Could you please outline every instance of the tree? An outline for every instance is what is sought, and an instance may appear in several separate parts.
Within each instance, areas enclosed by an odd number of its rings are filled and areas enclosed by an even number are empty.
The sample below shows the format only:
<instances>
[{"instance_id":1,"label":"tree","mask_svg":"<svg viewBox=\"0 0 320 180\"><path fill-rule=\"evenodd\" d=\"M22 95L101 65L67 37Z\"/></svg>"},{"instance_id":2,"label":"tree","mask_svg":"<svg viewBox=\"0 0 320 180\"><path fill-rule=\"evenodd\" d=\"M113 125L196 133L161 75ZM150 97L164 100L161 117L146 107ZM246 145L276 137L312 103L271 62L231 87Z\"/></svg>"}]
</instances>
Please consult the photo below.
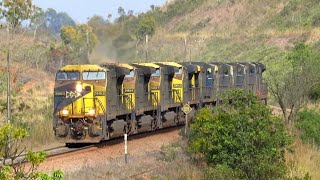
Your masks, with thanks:
<instances>
[{"instance_id":1,"label":"tree","mask_svg":"<svg viewBox=\"0 0 320 180\"><path fill-rule=\"evenodd\" d=\"M122 29L125 19L126 13L124 9L123 7L122 9L121 5L118 9L119 19L117 20L121 23L121 27Z\"/></svg>"},{"instance_id":2,"label":"tree","mask_svg":"<svg viewBox=\"0 0 320 180\"><path fill-rule=\"evenodd\" d=\"M41 9L36 6L32 4L32 0L5 0L1 2L0 3L0 19L5 18L7 25L7 121L10 122L11 116L11 96L10 75L10 63L11 42L13 38L14 40L14 36L19 26L20 28L21 23L26 20L32 20L37 13ZM13 36L10 35L13 34Z\"/></svg>"},{"instance_id":3,"label":"tree","mask_svg":"<svg viewBox=\"0 0 320 180\"><path fill-rule=\"evenodd\" d=\"M110 23L111 23L112 19L112 14L108 14L107 17L107 22Z\"/></svg>"},{"instance_id":4,"label":"tree","mask_svg":"<svg viewBox=\"0 0 320 180\"><path fill-rule=\"evenodd\" d=\"M225 167L232 169L240 178L251 179L280 179L285 176L286 166L284 156L285 149L291 144L291 138L286 131L283 121L279 118L272 115L270 109L259 101L256 96L248 92L241 90L231 90L224 93L221 97L223 101L222 105L213 109L205 108L200 110L196 115L193 123L191 127L189 142L189 152L200 155L205 158L209 166L214 168Z\"/></svg>"},{"instance_id":5,"label":"tree","mask_svg":"<svg viewBox=\"0 0 320 180\"><path fill-rule=\"evenodd\" d=\"M62 27L65 26L73 26L75 25L75 21L66 13L65 12L61 12L57 13L54 9L50 8L48 8L44 15L45 20L46 18L45 28L49 29L50 32L54 34L59 34Z\"/></svg>"},{"instance_id":6,"label":"tree","mask_svg":"<svg viewBox=\"0 0 320 180\"><path fill-rule=\"evenodd\" d=\"M42 179L46 177L49 179L59 180L63 179L63 173L60 171L54 171L52 176L46 173L41 172L37 172L37 169L41 163L45 160L46 152L36 152L28 151L24 158L22 160L18 158L25 152L26 148L27 147L23 147L23 140L29 135L25 129L15 127L11 124L6 124L0 128L0 157L2 157L2 162L3 166L0 169L0 179ZM29 168L26 167L26 162L30 162ZM10 146L7 146L7 141L10 140Z\"/></svg>"},{"instance_id":7,"label":"tree","mask_svg":"<svg viewBox=\"0 0 320 180\"><path fill-rule=\"evenodd\" d=\"M155 32L156 28L156 23L155 19L152 16L148 15L144 15L139 22L137 27L136 30L136 35L138 39L142 40L144 39L146 35L152 36Z\"/></svg>"},{"instance_id":8,"label":"tree","mask_svg":"<svg viewBox=\"0 0 320 180\"><path fill-rule=\"evenodd\" d=\"M132 10L128 10L127 15L129 16L133 16L134 15L134 11Z\"/></svg>"},{"instance_id":9,"label":"tree","mask_svg":"<svg viewBox=\"0 0 320 180\"><path fill-rule=\"evenodd\" d=\"M306 102L308 98L308 95L314 86L318 83L319 79L319 62L320 56L307 45L303 43L298 43L292 50L288 52L286 57L278 66L274 68L270 68L269 73L267 80L269 84L269 89L275 98L279 105L282 111L287 124L292 124L294 120L296 114Z\"/></svg>"},{"instance_id":10,"label":"tree","mask_svg":"<svg viewBox=\"0 0 320 180\"><path fill-rule=\"evenodd\" d=\"M36 37L38 28L42 26L46 21L45 14L43 10L40 10L37 14L31 21L31 27L35 28L34 29L34 37L33 37L35 41Z\"/></svg>"},{"instance_id":11,"label":"tree","mask_svg":"<svg viewBox=\"0 0 320 180\"><path fill-rule=\"evenodd\" d=\"M21 25L23 21L32 19L38 12L40 8L32 4L32 0L3 0L0 4L0 10L1 18L5 18L8 24L6 25L10 25L10 28L14 28L14 29Z\"/></svg>"},{"instance_id":12,"label":"tree","mask_svg":"<svg viewBox=\"0 0 320 180\"><path fill-rule=\"evenodd\" d=\"M119 6L118 11L119 16L121 17L126 15L125 11L123 7Z\"/></svg>"},{"instance_id":13,"label":"tree","mask_svg":"<svg viewBox=\"0 0 320 180\"><path fill-rule=\"evenodd\" d=\"M76 55L76 58L81 58L87 61L83 62L88 64L89 60L87 54L92 52L97 43L97 39L96 35L92 32L92 30L88 25L84 24L76 26L66 26L61 29L61 33L60 35L62 40L64 44L70 48L72 52Z\"/></svg>"},{"instance_id":14,"label":"tree","mask_svg":"<svg viewBox=\"0 0 320 180\"><path fill-rule=\"evenodd\" d=\"M155 5L151 5L150 7L153 12L155 9Z\"/></svg>"},{"instance_id":15,"label":"tree","mask_svg":"<svg viewBox=\"0 0 320 180\"><path fill-rule=\"evenodd\" d=\"M93 17L89 19L88 24L92 30L95 35L96 35L100 42L102 42L106 39L107 33L106 35L107 22L102 18L104 17L98 16L93 16Z\"/></svg>"}]
</instances>

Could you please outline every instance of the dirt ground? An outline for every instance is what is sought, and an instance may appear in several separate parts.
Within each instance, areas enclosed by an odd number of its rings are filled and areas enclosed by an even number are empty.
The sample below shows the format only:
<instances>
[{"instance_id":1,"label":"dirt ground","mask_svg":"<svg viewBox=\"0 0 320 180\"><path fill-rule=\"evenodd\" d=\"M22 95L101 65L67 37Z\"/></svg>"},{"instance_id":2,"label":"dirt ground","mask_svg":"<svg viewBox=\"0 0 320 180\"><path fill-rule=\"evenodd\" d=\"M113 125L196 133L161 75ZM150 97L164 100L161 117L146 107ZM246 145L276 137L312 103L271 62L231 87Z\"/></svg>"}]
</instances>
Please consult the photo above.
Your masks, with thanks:
<instances>
[{"instance_id":1,"label":"dirt ground","mask_svg":"<svg viewBox=\"0 0 320 180\"><path fill-rule=\"evenodd\" d=\"M181 128L172 128L168 130L141 135L134 136L128 140L128 164L125 163L124 154L124 144L122 139L115 140L110 144L103 147L95 147L84 151L71 153L66 155L61 155L49 158L40 166L39 171L50 171L58 169L62 170L65 174L67 179L155 179L161 179L167 176L174 177L175 172L171 175L162 172L170 173L172 168L168 169L169 165L173 160L175 166L180 166L179 163L185 164L189 161L188 157L184 155L182 147L179 145L182 141L182 137L180 136ZM194 172L189 169L196 169L191 164L184 167L178 171L188 171L192 173ZM199 173L194 173L196 178Z\"/></svg>"}]
</instances>

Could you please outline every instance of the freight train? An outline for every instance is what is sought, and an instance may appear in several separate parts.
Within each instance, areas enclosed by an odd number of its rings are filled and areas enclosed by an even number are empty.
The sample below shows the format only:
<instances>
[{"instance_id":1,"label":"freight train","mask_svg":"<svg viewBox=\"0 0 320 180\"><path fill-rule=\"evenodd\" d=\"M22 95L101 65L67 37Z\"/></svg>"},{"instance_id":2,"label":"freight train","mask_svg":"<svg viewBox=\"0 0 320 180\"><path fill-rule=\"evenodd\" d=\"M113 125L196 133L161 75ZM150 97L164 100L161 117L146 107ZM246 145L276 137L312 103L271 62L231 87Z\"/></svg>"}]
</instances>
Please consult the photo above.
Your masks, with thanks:
<instances>
[{"instance_id":1,"label":"freight train","mask_svg":"<svg viewBox=\"0 0 320 180\"><path fill-rule=\"evenodd\" d=\"M182 111L182 107L187 103L193 109L188 115L188 121L192 119L196 110L205 106L217 106L220 101L218 95L227 90L239 88L247 90L257 94L262 102L267 103L267 89L266 85L263 81L262 74L266 69L265 65L258 63L243 62L233 63L220 63L214 62L210 63L200 62L181 63L171 62L158 62L152 63L112 64L88 65L67 65L58 70L56 74L54 93L54 113L53 126L55 135L58 140L67 144L84 143L98 143L101 141L123 136L125 134L135 134L183 124L185 123L185 115Z\"/></svg>"}]
</instances>

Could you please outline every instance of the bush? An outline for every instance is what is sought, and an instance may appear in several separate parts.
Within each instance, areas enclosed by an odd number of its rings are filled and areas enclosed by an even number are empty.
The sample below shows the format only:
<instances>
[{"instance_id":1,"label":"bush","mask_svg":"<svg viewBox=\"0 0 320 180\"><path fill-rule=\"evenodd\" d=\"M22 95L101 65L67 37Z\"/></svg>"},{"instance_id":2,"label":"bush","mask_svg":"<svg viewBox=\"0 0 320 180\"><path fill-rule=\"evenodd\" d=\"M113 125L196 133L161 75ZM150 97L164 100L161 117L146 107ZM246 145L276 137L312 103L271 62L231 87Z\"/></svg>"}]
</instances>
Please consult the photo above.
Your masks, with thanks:
<instances>
[{"instance_id":1,"label":"bush","mask_svg":"<svg viewBox=\"0 0 320 180\"><path fill-rule=\"evenodd\" d=\"M11 124L6 124L0 127L0 158L2 165L0 168L0 179L11 179L9 180L18 179L35 179L61 180L65 177L62 171L58 170L52 172L52 176L46 173L42 172L37 172L37 169L42 162L44 162L45 158L47 154L46 152L36 152L28 151L25 156L22 160L20 158L21 163L14 163L23 152L25 152L26 147L23 147L24 139L28 136L28 132L25 129L17 127ZM30 167L26 168L24 164L23 163L29 162ZM10 139L10 144L8 147L7 141L8 143ZM6 161L6 159L10 159L12 161Z\"/></svg>"},{"instance_id":2,"label":"bush","mask_svg":"<svg viewBox=\"0 0 320 180\"><path fill-rule=\"evenodd\" d=\"M308 94L308 98L313 101L316 101L320 99L320 83L318 83L313 86L312 87L309 93Z\"/></svg>"},{"instance_id":3,"label":"bush","mask_svg":"<svg viewBox=\"0 0 320 180\"><path fill-rule=\"evenodd\" d=\"M254 179L277 179L285 176L286 168L284 156L285 149L291 144L291 138L287 133L283 122L280 118L272 116L270 109L266 106L259 102L255 95L246 92L242 90L234 90L225 92L222 96L223 101L222 105L213 110L206 108L199 110L191 127L191 132L189 142L189 152L202 155L206 160L209 166L216 168L221 166L224 167L222 172L227 171L229 167L239 178Z\"/></svg>"},{"instance_id":4,"label":"bush","mask_svg":"<svg viewBox=\"0 0 320 180\"><path fill-rule=\"evenodd\" d=\"M304 142L314 144L314 143L318 146L320 146L320 113L314 110L304 110L298 113L298 119L296 125L297 128L301 130L301 137Z\"/></svg>"}]
</instances>

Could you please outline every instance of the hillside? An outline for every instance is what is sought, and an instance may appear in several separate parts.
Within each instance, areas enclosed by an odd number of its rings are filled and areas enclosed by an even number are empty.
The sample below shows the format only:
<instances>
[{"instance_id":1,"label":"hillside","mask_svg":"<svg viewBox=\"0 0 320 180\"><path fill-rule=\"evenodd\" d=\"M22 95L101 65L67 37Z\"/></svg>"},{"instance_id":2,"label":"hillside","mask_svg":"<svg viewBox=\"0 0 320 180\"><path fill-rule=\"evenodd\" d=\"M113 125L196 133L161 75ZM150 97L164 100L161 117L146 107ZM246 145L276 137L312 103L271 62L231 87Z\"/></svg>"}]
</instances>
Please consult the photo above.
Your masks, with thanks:
<instances>
[{"instance_id":1,"label":"hillside","mask_svg":"<svg viewBox=\"0 0 320 180\"><path fill-rule=\"evenodd\" d=\"M235 1L231 0L223 0L219 1L205 0L196 1L190 0L178 0L163 7L155 9L139 17L150 15L154 17L157 23L157 27L156 32L149 42L149 61L170 60L182 61L184 59L190 60L215 61L241 61L245 60L258 61L267 63L279 59L283 56L285 51L291 48L296 42L305 42L316 48L320 49L320 4L315 0L274 0L268 1L256 0L252 1L246 0ZM144 59L144 44L141 43L138 54L139 58L135 58L134 47L127 48L128 55L124 57L118 57L121 59ZM127 24L134 23L137 19L129 20ZM134 35L131 29L127 28L128 33ZM187 42L186 50L184 44L185 38Z\"/></svg>"}]
</instances>

